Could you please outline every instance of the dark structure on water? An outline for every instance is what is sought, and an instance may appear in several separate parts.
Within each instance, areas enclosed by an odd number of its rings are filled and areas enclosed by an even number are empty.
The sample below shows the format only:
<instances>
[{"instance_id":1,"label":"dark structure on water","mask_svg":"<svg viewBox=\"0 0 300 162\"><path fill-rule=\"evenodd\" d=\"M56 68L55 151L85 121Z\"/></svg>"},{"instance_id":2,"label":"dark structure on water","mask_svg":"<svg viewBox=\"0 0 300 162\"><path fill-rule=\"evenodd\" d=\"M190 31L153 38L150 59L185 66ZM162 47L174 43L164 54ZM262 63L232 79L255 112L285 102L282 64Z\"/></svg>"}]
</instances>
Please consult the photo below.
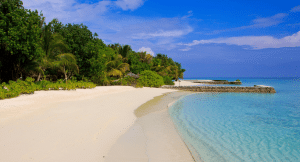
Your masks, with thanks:
<instances>
[{"instance_id":1,"label":"dark structure on water","mask_svg":"<svg viewBox=\"0 0 300 162\"><path fill-rule=\"evenodd\" d=\"M243 83L240 81L234 81L220 80L205 81L201 80L197 80L193 81L190 81L194 83L210 84L229 84L240 85Z\"/></svg>"},{"instance_id":2,"label":"dark structure on water","mask_svg":"<svg viewBox=\"0 0 300 162\"><path fill-rule=\"evenodd\" d=\"M171 89L173 89L189 91L200 92L225 92L244 93L276 93L275 89L273 87L265 86L244 87L232 86L193 86L173 86L165 85L160 88Z\"/></svg>"}]
</instances>

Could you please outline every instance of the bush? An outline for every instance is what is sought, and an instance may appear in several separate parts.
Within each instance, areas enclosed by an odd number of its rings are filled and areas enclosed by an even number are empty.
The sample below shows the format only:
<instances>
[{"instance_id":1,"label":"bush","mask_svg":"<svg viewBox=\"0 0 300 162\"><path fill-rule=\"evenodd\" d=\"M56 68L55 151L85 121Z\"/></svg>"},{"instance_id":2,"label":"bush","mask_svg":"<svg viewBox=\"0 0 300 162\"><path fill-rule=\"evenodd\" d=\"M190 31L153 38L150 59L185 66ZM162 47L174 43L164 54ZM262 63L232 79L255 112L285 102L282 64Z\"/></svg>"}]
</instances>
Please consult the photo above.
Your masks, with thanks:
<instances>
[{"instance_id":1,"label":"bush","mask_svg":"<svg viewBox=\"0 0 300 162\"><path fill-rule=\"evenodd\" d=\"M127 76L123 78L118 81L119 84L122 85L131 85L136 84L137 80L135 78L128 76Z\"/></svg>"},{"instance_id":2,"label":"bush","mask_svg":"<svg viewBox=\"0 0 300 162\"><path fill-rule=\"evenodd\" d=\"M163 78L165 86L166 85L174 85L174 82L173 82L171 77L168 76L164 76Z\"/></svg>"},{"instance_id":3,"label":"bush","mask_svg":"<svg viewBox=\"0 0 300 162\"><path fill-rule=\"evenodd\" d=\"M83 89L89 88L93 88L97 86L94 83L90 82L79 81L79 82L74 79L75 80L69 80L67 84L62 81L64 80L59 80L56 82L45 81L45 80L34 83L34 79L32 78L26 78L25 82L21 80L13 81L9 81L9 83L2 83L0 87L0 99L10 98L19 96L21 94L31 94L35 92L33 91L40 90L59 90L60 87L64 90L74 90L77 88L85 88Z\"/></svg>"},{"instance_id":4,"label":"bush","mask_svg":"<svg viewBox=\"0 0 300 162\"><path fill-rule=\"evenodd\" d=\"M119 85L128 86L135 85L137 81L135 78L128 76L125 77L116 81L113 81L109 84L114 85Z\"/></svg>"},{"instance_id":5,"label":"bush","mask_svg":"<svg viewBox=\"0 0 300 162\"><path fill-rule=\"evenodd\" d=\"M135 86L140 87L144 87L142 86L149 87L159 87L163 85L164 85L164 81L162 77L163 76L161 76L155 72L154 71L146 70L142 72L141 71L139 79L137 81L137 85Z\"/></svg>"}]
</instances>

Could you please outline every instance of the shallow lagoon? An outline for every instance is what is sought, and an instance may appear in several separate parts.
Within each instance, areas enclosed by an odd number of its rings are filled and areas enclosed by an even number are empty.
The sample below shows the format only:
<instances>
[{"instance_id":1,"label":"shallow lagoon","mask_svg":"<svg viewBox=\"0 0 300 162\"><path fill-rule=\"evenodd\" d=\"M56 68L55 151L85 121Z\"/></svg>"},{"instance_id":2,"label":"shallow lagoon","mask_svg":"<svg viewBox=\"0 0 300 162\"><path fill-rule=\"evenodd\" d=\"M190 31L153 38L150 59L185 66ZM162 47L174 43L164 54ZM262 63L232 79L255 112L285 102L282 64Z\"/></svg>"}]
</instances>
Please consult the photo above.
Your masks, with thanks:
<instances>
[{"instance_id":1,"label":"shallow lagoon","mask_svg":"<svg viewBox=\"0 0 300 162\"><path fill-rule=\"evenodd\" d=\"M296 78L253 79L247 79L241 79L243 86L264 85L273 86L277 92L276 94L235 93L197 93L183 97L179 100L169 109L169 113L188 147L197 161L203 160L206 161L300 161L300 80Z\"/></svg>"}]
</instances>

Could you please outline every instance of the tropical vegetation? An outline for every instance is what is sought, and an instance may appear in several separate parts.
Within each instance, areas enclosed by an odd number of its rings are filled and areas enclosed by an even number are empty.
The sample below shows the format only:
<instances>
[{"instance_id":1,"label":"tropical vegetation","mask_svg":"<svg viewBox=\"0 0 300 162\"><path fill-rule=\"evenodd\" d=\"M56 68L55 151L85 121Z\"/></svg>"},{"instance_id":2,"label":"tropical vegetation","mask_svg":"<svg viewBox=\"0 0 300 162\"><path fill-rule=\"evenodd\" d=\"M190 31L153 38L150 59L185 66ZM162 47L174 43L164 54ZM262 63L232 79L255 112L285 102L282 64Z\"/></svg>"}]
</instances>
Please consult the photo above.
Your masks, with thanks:
<instances>
[{"instance_id":1,"label":"tropical vegetation","mask_svg":"<svg viewBox=\"0 0 300 162\"><path fill-rule=\"evenodd\" d=\"M155 71L146 70L142 72L141 72L140 76L137 81L137 87L144 87L142 86L149 87L159 87L165 84L164 83L163 77L156 73Z\"/></svg>"},{"instance_id":2,"label":"tropical vegetation","mask_svg":"<svg viewBox=\"0 0 300 162\"><path fill-rule=\"evenodd\" d=\"M54 83L54 82L44 80L42 81L34 82L34 78L28 77L24 81L20 79L19 78L16 82L14 81L10 81L7 83L3 82L1 85L0 90L0 99L10 98L19 96L21 94L32 94L36 91L43 90L74 90L78 88L86 89L87 88L93 88L97 86L94 83L81 81L71 80L68 83L68 84L61 79Z\"/></svg>"},{"instance_id":3,"label":"tropical vegetation","mask_svg":"<svg viewBox=\"0 0 300 162\"><path fill-rule=\"evenodd\" d=\"M16 96L23 93L32 93L36 90L63 89L71 89L75 87L93 87L96 85L134 85L156 87L165 84L173 84L173 80L177 80L183 77L184 70L179 63L174 61L166 55L160 54L153 56L144 52L137 52L133 50L130 45L112 44L106 44L99 38L97 33L92 33L84 24L62 24L58 19L54 19L48 23L46 23L42 13L25 9L21 0L0 0L0 85L0 95L8 97ZM130 72L139 75L141 79L132 78L125 75ZM155 82L159 83L150 83L149 81ZM79 84L87 84L84 86Z\"/></svg>"}]
</instances>

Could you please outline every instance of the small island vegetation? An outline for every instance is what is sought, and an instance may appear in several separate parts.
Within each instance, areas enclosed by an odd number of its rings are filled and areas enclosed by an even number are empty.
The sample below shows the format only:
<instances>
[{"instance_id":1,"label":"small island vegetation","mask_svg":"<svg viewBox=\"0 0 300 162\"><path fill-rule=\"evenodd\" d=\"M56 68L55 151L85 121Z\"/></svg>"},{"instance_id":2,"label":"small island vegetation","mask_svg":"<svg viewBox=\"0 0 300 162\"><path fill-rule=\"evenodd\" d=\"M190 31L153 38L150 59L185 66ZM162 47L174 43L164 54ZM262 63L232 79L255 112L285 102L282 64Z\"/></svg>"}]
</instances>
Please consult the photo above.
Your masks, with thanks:
<instances>
[{"instance_id":1,"label":"small island vegetation","mask_svg":"<svg viewBox=\"0 0 300 162\"><path fill-rule=\"evenodd\" d=\"M149 87L159 87L165 84L164 83L163 77L156 73L156 72L148 70L144 70L146 71L141 72L140 76L137 81L137 87L144 87L142 86Z\"/></svg>"},{"instance_id":2,"label":"small island vegetation","mask_svg":"<svg viewBox=\"0 0 300 162\"><path fill-rule=\"evenodd\" d=\"M160 54L153 56L144 52L137 52L133 50L130 45L121 45L117 43L107 45L99 38L97 33L92 33L84 24L62 24L58 19L54 19L47 24L43 15L36 10L32 11L24 8L22 0L0 0L0 85L0 99L15 97L21 94L30 94L37 90L57 90L61 89L68 90L79 88L92 88L98 85L136 85L139 87L145 86L154 87L158 87L165 84L173 85L173 80L183 79L183 73L185 72L180 63L174 61L166 55ZM130 72L140 77L125 76Z\"/></svg>"}]
</instances>

